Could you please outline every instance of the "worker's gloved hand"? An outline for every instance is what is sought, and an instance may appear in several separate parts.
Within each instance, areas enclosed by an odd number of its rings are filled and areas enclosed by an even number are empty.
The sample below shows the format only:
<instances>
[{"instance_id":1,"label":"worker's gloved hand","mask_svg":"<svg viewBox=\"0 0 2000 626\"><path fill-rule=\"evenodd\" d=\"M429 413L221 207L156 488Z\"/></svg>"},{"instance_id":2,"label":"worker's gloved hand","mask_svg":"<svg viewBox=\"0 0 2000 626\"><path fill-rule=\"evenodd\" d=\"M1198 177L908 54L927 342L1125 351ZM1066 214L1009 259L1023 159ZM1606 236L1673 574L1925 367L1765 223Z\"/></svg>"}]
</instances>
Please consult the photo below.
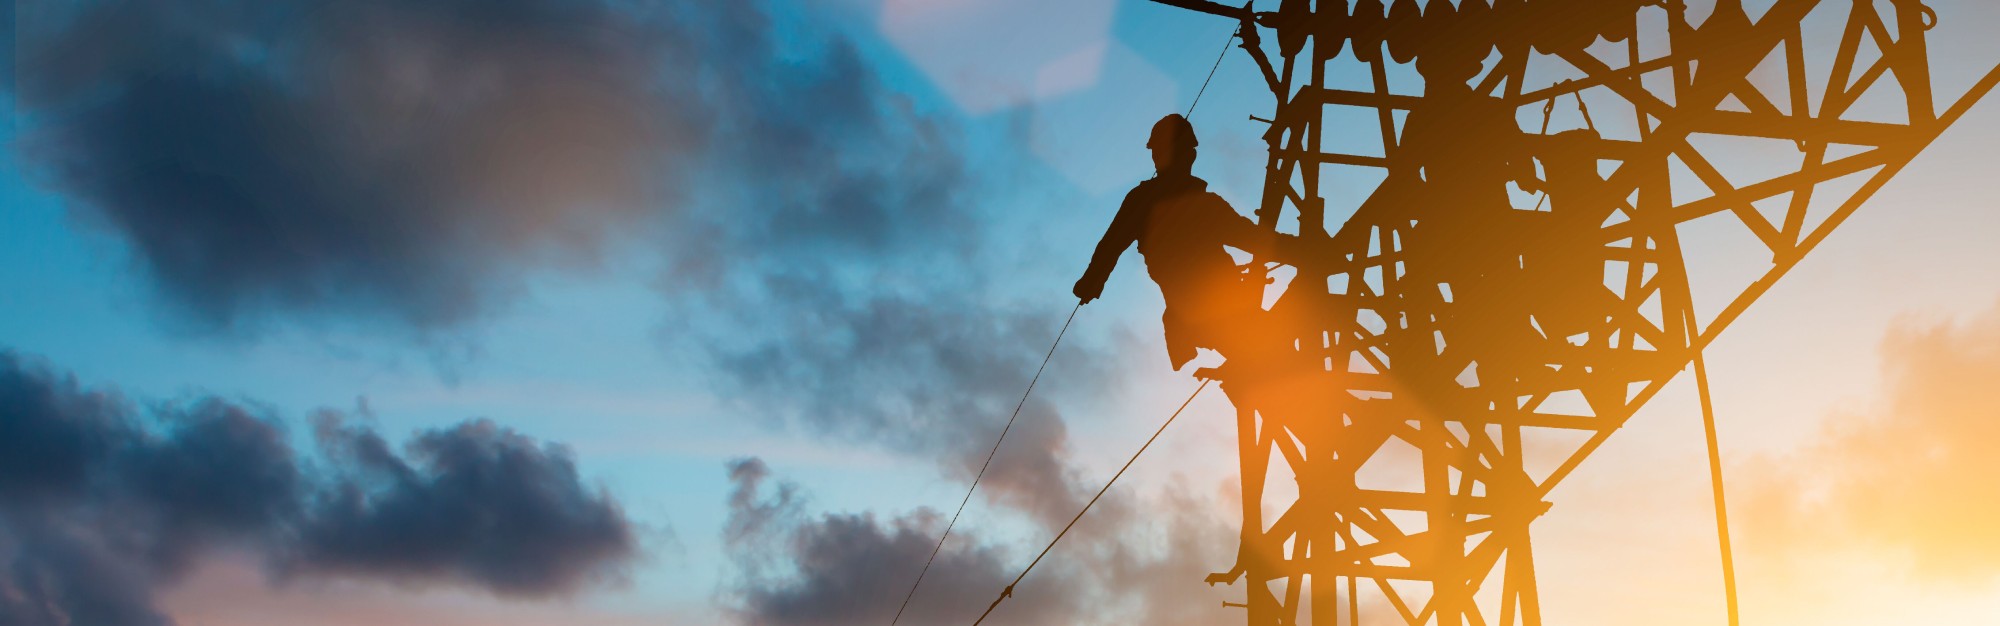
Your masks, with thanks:
<instances>
[{"instance_id":1,"label":"worker's gloved hand","mask_svg":"<svg viewBox=\"0 0 2000 626\"><path fill-rule=\"evenodd\" d=\"M1246 50L1258 49L1261 45L1261 40L1254 23L1246 21L1242 27L1240 27L1237 34L1240 40L1239 46Z\"/></svg>"},{"instance_id":2,"label":"worker's gloved hand","mask_svg":"<svg viewBox=\"0 0 2000 626\"><path fill-rule=\"evenodd\" d=\"M1103 282L1099 280L1093 280L1088 275L1077 281L1073 287L1073 294L1080 300L1080 304L1086 304L1100 297L1104 286Z\"/></svg>"}]
</instances>

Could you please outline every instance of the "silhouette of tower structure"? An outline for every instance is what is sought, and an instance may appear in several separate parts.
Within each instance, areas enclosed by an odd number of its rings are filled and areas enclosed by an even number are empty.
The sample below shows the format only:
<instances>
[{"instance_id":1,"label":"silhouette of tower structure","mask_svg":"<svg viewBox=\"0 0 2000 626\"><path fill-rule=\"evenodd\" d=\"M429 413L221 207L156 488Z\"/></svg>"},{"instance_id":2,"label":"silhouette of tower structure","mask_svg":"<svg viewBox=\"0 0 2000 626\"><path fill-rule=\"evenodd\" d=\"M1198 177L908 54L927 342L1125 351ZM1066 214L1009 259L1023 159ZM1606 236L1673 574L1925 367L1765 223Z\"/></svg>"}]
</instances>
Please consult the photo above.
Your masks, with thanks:
<instances>
[{"instance_id":1,"label":"silhouette of tower structure","mask_svg":"<svg viewBox=\"0 0 2000 626\"><path fill-rule=\"evenodd\" d=\"M1530 528L1549 508L1548 494L1768 289L2000 80L1992 73L1941 111L1934 94L1926 35L1940 15L1915 0L1767 0L1754 18L1739 0L1687 3L1677 0L1383 0L1283 0L1266 13L1199 0L1154 1L1232 19L1278 105L1265 136L1270 153L1256 222L1268 229L1297 227L1310 252L1302 258L1258 259L1257 270L1292 277L1261 323L1286 344L1268 364L1228 364L1215 374L1237 408L1243 485L1243 553L1233 571L1210 577L1211 584L1247 582L1244 607L1252 626L1355 623L1358 604L1387 605L1408 624L1541 624ZM1770 253L1761 276L1705 320L1697 317L1679 227L1697 221L1746 233ZM1345 167L1371 170L1382 182L1371 191L1337 187L1332 171ZM1553 106L1582 107L1587 128L1548 133ZM1764 141L1753 172L1735 171L1741 145ZM1898 104L1880 120L1860 120L1863 98ZM1830 40L1809 39L1807 20L1840 25ZM1389 80L1409 68L1424 78L1417 92ZM1331 231L1324 225L1335 208L1346 215Z\"/></svg>"}]
</instances>

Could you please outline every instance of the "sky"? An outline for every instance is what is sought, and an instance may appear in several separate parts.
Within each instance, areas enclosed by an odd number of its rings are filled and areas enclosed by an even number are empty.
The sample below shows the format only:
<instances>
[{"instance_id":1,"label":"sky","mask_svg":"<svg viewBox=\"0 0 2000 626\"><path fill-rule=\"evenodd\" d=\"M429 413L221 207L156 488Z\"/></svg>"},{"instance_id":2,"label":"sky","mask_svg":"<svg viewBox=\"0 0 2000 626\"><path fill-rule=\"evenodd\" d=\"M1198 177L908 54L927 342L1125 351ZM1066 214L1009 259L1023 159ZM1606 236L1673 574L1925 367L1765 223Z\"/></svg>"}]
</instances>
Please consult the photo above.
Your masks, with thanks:
<instances>
[{"instance_id":1,"label":"sky","mask_svg":"<svg viewBox=\"0 0 2000 626\"><path fill-rule=\"evenodd\" d=\"M7 6L0 159L0 592L0 624L747 624L882 624L895 609L1074 303L1069 289L1126 189L1153 173L1143 143L1153 120L1191 105L1203 150L1194 171L1244 214L1258 197L1269 94L1240 50L1216 63L1232 24L1139 0L759 0L726 3L581 0L284 1L27 0ZM1986 527L2000 504L1991 484L2000 357L2000 216L1994 210L2000 108L1976 107L1708 349L1746 624L2000 623L2000 542ZM905 616L906 623L969 623L1198 383L1165 367L1157 294L1129 256L1100 301L1082 308ZM1555 507L1534 526L1546 623L1722 623L1721 581L1699 408L1686 376L1673 383L1551 495ZM1200 584L1233 557L1238 497L1230 407L1204 395L994 615L997 623L1211 623L1237 620L1242 591ZM1948 100L2000 61L1990 2L1934 0L1937 88ZM1698 301L1726 298L1733 271L1768 266L1719 234L1693 230L1694 270L1721 277ZM1724 168L1754 169L1761 152L1719 159Z\"/></svg>"}]
</instances>

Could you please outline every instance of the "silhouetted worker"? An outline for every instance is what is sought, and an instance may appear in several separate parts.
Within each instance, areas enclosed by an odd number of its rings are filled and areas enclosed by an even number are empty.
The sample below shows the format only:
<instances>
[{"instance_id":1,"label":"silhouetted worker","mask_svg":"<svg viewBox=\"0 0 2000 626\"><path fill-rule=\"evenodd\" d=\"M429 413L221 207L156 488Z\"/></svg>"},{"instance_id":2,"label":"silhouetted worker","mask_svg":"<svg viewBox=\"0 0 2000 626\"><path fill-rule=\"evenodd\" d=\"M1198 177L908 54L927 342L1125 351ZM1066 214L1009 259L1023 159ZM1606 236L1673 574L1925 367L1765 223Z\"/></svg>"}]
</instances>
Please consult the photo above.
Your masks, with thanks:
<instances>
[{"instance_id":1,"label":"silhouetted worker","mask_svg":"<svg viewBox=\"0 0 2000 626\"><path fill-rule=\"evenodd\" d=\"M1191 124L1179 114L1165 116L1153 126L1148 143L1158 173L1129 192L1098 246L1084 275L1076 283L1072 292L1085 304L1099 297L1121 254L1136 242L1151 278L1159 285L1167 307L1162 317L1170 362L1177 371L1196 356L1197 348L1213 348L1225 356L1242 355L1254 346L1254 315L1261 313L1263 285L1249 280L1224 247L1233 247L1258 255L1272 254L1281 236L1257 226L1207 189L1207 182L1190 174L1199 146Z\"/></svg>"},{"instance_id":2,"label":"silhouetted worker","mask_svg":"<svg viewBox=\"0 0 2000 626\"><path fill-rule=\"evenodd\" d=\"M1527 212L1514 210L1507 187L1511 182L1530 194L1541 186L1529 146L1514 117L1514 109L1498 98L1476 91L1467 83L1479 74L1486 52L1476 46L1442 45L1426 50L1416 63L1425 85L1423 103L1409 113L1396 154L1407 164L1404 172L1391 174L1414 188L1408 199L1417 223L1404 248L1412 281L1448 286L1434 294L1451 302L1443 317L1443 339L1455 352L1472 355L1482 387L1505 382L1533 367L1529 349L1539 337L1529 319L1520 267L1530 234Z\"/></svg>"},{"instance_id":3,"label":"silhouetted worker","mask_svg":"<svg viewBox=\"0 0 2000 626\"><path fill-rule=\"evenodd\" d=\"M1599 155L1594 145L1602 139L1595 130L1569 130L1550 137L1539 158L1545 169L1551 210L1540 231L1528 243L1523 255L1525 300L1533 303L1536 324L1551 340L1604 331L1617 297L1605 286L1605 267L1609 250L1594 234L1600 232L1621 201L1620 193L1599 172Z\"/></svg>"}]
</instances>

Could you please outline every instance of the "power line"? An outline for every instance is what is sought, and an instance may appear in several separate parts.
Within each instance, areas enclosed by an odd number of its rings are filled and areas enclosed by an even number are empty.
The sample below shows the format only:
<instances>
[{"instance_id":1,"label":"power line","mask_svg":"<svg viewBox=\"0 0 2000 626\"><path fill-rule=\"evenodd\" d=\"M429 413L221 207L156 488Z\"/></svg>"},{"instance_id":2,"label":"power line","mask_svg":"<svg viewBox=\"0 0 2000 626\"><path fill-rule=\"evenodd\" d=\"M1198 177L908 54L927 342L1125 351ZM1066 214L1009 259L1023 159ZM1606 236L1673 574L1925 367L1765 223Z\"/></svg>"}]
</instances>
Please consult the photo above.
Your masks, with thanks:
<instances>
[{"instance_id":1,"label":"power line","mask_svg":"<svg viewBox=\"0 0 2000 626\"><path fill-rule=\"evenodd\" d=\"M1202 383L1132 456L1104 486L1050 542L1038 556L1003 590L1001 594L973 624L977 626L1005 599L1012 596L1013 590L1094 505L1157 439L1212 381L1205 378Z\"/></svg>"},{"instance_id":2,"label":"power line","mask_svg":"<svg viewBox=\"0 0 2000 626\"><path fill-rule=\"evenodd\" d=\"M895 625L903 614L963 511L1019 415L1033 389L1083 304L1081 300L1072 310L1023 394L1012 415L999 435L975 478L919 574L891 622L891 626Z\"/></svg>"},{"instance_id":3,"label":"power line","mask_svg":"<svg viewBox=\"0 0 2000 626\"><path fill-rule=\"evenodd\" d=\"M1202 89L1194 93L1194 102L1188 102L1188 113L1181 118L1194 118L1194 106L1202 103L1202 94L1206 94L1210 80L1216 80L1216 70L1220 70L1224 56L1230 56L1230 44L1236 43L1236 34L1240 34L1241 30L1230 30L1230 37L1222 41L1222 52L1216 53L1216 64L1208 69L1208 78L1202 79Z\"/></svg>"}]
</instances>

